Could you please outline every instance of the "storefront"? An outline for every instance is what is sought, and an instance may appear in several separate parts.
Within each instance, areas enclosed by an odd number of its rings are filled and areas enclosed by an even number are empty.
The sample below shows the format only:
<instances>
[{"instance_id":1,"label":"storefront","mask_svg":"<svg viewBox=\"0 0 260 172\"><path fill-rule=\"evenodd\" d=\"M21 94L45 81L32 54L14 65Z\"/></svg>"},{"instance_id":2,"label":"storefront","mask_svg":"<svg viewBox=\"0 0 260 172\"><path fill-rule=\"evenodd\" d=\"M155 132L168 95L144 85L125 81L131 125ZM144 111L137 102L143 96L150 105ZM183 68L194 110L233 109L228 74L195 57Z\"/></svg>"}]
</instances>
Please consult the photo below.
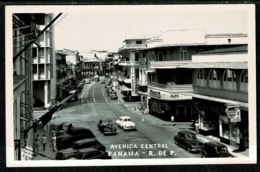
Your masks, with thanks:
<instances>
[{"instance_id":1,"label":"storefront","mask_svg":"<svg viewBox=\"0 0 260 172\"><path fill-rule=\"evenodd\" d=\"M244 103L240 104L234 102L233 104L228 101L228 99L226 103L223 99L215 99L223 101L221 102L210 100L201 99L193 97L193 103L192 101L194 111L193 112L197 114L198 117L200 133L207 135L213 135L219 138L221 142L232 145L236 146L241 144L246 147L248 146L248 109Z\"/></svg>"},{"instance_id":2,"label":"storefront","mask_svg":"<svg viewBox=\"0 0 260 172\"><path fill-rule=\"evenodd\" d=\"M180 122L184 122L191 121L192 108L191 107L192 98L189 96L184 95L180 93L169 93L161 91L158 91L150 89L149 92L150 99L149 100L149 105L148 103L150 113L164 120L170 121L172 114L175 118L175 121Z\"/></svg>"}]
</instances>

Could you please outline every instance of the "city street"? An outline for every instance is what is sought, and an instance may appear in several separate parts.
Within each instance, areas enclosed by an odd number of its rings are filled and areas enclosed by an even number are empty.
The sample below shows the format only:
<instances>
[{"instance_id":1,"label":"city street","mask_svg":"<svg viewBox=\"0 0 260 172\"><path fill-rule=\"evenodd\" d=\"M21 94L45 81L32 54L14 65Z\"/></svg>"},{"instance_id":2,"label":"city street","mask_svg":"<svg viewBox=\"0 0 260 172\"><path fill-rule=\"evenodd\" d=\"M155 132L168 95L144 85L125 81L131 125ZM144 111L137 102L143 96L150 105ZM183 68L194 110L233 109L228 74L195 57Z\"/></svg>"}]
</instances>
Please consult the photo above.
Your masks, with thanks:
<instances>
[{"instance_id":1,"label":"city street","mask_svg":"<svg viewBox=\"0 0 260 172\"><path fill-rule=\"evenodd\" d=\"M70 122L76 127L85 127L90 129L94 134L99 142L103 144L111 155L113 159L124 159L131 158L129 159L142 158L167 158L200 157L200 155L195 153L190 153L173 143L173 136L180 130L170 125L156 125L149 123L146 119L142 123L140 112L136 112L130 109L135 105L132 103L122 103L117 100L111 100L107 95L105 91L104 84L92 81L91 85L86 83L82 91L79 95L83 96L83 105L80 100L78 101L68 103L66 107L55 114L55 118L51 122L52 125L58 125L64 122ZM104 136L98 131L97 125L99 120L110 119L114 122L121 116L127 116L131 117L132 121L136 123L136 131L124 131L120 128L118 128L118 135Z\"/></svg>"}]
</instances>

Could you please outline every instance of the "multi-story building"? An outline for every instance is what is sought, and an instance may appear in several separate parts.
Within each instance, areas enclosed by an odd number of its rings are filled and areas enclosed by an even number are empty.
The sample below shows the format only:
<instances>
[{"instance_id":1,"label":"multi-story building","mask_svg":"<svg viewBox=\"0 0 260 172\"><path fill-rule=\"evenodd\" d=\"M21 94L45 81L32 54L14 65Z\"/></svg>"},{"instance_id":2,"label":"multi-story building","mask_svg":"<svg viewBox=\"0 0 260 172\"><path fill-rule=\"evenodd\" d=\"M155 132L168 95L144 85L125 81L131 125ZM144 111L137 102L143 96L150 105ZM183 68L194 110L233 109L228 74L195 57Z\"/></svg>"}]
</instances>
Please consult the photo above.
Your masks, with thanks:
<instances>
[{"instance_id":1,"label":"multi-story building","mask_svg":"<svg viewBox=\"0 0 260 172\"><path fill-rule=\"evenodd\" d=\"M137 90L136 85L137 87L137 81L139 77L139 55L138 50L143 49L147 47L147 39L145 38L135 38L131 39L127 39L123 41L123 46L119 48L118 55L119 53L119 62L117 66L117 72L118 80L121 85L121 91L124 95L128 97L130 101L136 99L140 99L140 97L138 93L137 95Z\"/></svg>"},{"instance_id":2,"label":"multi-story building","mask_svg":"<svg viewBox=\"0 0 260 172\"><path fill-rule=\"evenodd\" d=\"M182 66L183 69L192 69L193 87L193 94L188 94L193 97L192 103L193 107L193 111L199 123L199 129L202 134L211 134L219 137L221 142L233 145L240 145L240 148L245 149L248 145L248 70L248 59L247 46L237 46L239 47L228 48L202 52L192 56L192 63Z\"/></svg>"},{"instance_id":3,"label":"multi-story building","mask_svg":"<svg viewBox=\"0 0 260 172\"><path fill-rule=\"evenodd\" d=\"M61 100L64 98L65 98L66 93L64 93L66 88L67 88L67 84L63 84L67 82L67 73L66 54L62 51L56 51L55 58L56 56L56 86L57 84L56 90L57 94L56 99L60 101Z\"/></svg>"},{"instance_id":4,"label":"multi-story building","mask_svg":"<svg viewBox=\"0 0 260 172\"><path fill-rule=\"evenodd\" d=\"M49 37L45 35L50 35L49 30L51 25L60 15L58 16L51 22L49 16L53 16L50 14L39 13L35 14L20 13L18 14L13 14L12 18L13 40L13 108L13 124L14 132L13 130L14 142L14 160L27 160L32 158L33 144L34 135L33 134L33 130L27 130L32 126L33 122L33 101L34 93L33 95L34 85L33 81L36 77L35 69L38 71L39 63L35 64L36 58L40 61L38 57L38 47L42 46L42 38L38 38L42 35L44 35L48 38ZM51 39L48 39L48 45L52 44L51 43ZM49 25L43 28L42 26L47 24L45 23L50 23ZM51 67L45 64L44 69ZM51 54L47 57L50 58ZM45 51L49 51L46 48Z\"/></svg>"},{"instance_id":5,"label":"multi-story building","mask_svg":"<svg viewBox=\"0 0 260 172\"><path fill-rule=\"evenodd\" d=\"M84 74L85 76L89 75L91 76L100 75L104 75L106 71L107 68L106 59L108 57L107 53L108 55L107 51L102 51L92 50L92 51L88 53L83 55L82 63Z\"/></svg>"},{"instance_id":6,"label":"multi-story building","mask_svg":"<svg viewBox=\"0 0 260 172\"><path fill-rule=\"evenodd\" d=\"M39 37L38 42L39 46L35 45L31 48L33 58L33 104L34 108L44 108L48 107L51 100L51 98L55 98L56 96L56 62L55 58L54 37L54 27L50 27ZM45 19L43 24L39 25L39 29L41 30L45 28L53 19L54 15L52 14L45 14L44 19Z\"/></svg>"},{"instance_id":7,"label":"multi-story building","mask_svg":"<svg viewBox=\"0 0 260 172\"><path fill-rule=\"evenodd\" d=\"M138 85L139 90L138 93L144 96L142 105L149 110L151 114L153 114L165 120L170 120L171 115L175 116L175 121L190 121L195 118L192 112L192 96L185 94L193 92L192 81L192 70L188 69L178 68L180 66L191 63L191 58L193 54L197 54L203 51L215 50L226 47L234 47L238 45L247 45L246 34L218 34L210 35L206 34L204 30L182 30L180 31L173 31L167 32L158 37L151 39L147 41L147 48L140 50L140 66L139 71L140 75Z\"/></svg>"}]
</instances>

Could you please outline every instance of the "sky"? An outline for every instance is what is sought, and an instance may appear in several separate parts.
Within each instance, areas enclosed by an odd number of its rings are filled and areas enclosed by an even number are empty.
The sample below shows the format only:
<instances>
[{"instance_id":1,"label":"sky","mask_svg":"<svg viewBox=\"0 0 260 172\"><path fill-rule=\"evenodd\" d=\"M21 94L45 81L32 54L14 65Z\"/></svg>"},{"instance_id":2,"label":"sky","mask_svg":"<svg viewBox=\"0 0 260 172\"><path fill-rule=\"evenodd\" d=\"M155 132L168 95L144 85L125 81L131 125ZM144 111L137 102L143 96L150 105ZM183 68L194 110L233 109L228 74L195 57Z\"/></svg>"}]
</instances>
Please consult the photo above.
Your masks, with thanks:
<instances>
[{"instance_id":1,"label":"sky","mask_svg":"<svg viewBox=\"0 0 260 172\"><path fill-rule=\"evenodd\" d=\"M187 6L165 5L150 6L146 5L147 6L85 6L71 9L67 8L62 11L62 15L55 24L55 50L66 48L73 50L77 50L81 53L86 53L92 50L105 50L115 52L122 46L122 42L127 38L137 38L150 37L163 32L174 29L205 29L207 33L248 33L248 9L240 6L233 6L229 7L217 5L205 6L185 5Z\"/></svg>"}]
</instances>

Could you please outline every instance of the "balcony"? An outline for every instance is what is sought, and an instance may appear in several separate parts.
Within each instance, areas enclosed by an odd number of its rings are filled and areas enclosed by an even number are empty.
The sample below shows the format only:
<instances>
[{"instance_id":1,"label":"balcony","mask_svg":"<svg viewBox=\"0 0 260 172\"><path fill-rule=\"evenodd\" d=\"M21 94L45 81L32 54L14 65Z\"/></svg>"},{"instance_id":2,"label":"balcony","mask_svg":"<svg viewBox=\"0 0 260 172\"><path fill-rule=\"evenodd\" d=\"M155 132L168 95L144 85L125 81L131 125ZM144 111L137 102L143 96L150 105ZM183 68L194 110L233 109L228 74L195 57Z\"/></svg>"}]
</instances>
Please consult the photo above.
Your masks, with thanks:
<instances>
[{"instance_id":1,"label":"balcony","mask_svg":"<svg viewBox=\"0 0 260 172\"><path fill-rule=\"evenodd\" d=\"M135 66L139 66L139 61L132 62L128 61L121 61L117 64L120 66L133 66L134 65Z\"/></svg>"},{"instance_id":2,"label":"balcony","mask_svg":"<svg viewBox=\"0 0 260 172\"><path fill-rule=\"evenodd\" d=\"M150 61L150 68L163 69L173 69L179 66L180 66L191 63L191 61Z\"/></svg>"},{"instance_id":3,"label":"balcony","mask_svg":"<svg viewBox=\"0 0 260 172\"><path fill-rule=\"evenodd\" d=\"M157 88L164 91L175 92L191 92L191 93L193 92L193 88L192 84L172 84L170 81L168 84L156 83L152 82L148 82L148 87L153 88Z\"/></svg>"},{"instance_id":4,"label":"balcony","mask_svg":"<svg viewBox=\"0 0 260 172\"><path fill-rule=\"evenodd\" d=\"M125 45L120 48L119 47L119 51L130 49L141 49L146 48L146 45L144 44L127 44Z\"/></svg>"}]
</instances>

